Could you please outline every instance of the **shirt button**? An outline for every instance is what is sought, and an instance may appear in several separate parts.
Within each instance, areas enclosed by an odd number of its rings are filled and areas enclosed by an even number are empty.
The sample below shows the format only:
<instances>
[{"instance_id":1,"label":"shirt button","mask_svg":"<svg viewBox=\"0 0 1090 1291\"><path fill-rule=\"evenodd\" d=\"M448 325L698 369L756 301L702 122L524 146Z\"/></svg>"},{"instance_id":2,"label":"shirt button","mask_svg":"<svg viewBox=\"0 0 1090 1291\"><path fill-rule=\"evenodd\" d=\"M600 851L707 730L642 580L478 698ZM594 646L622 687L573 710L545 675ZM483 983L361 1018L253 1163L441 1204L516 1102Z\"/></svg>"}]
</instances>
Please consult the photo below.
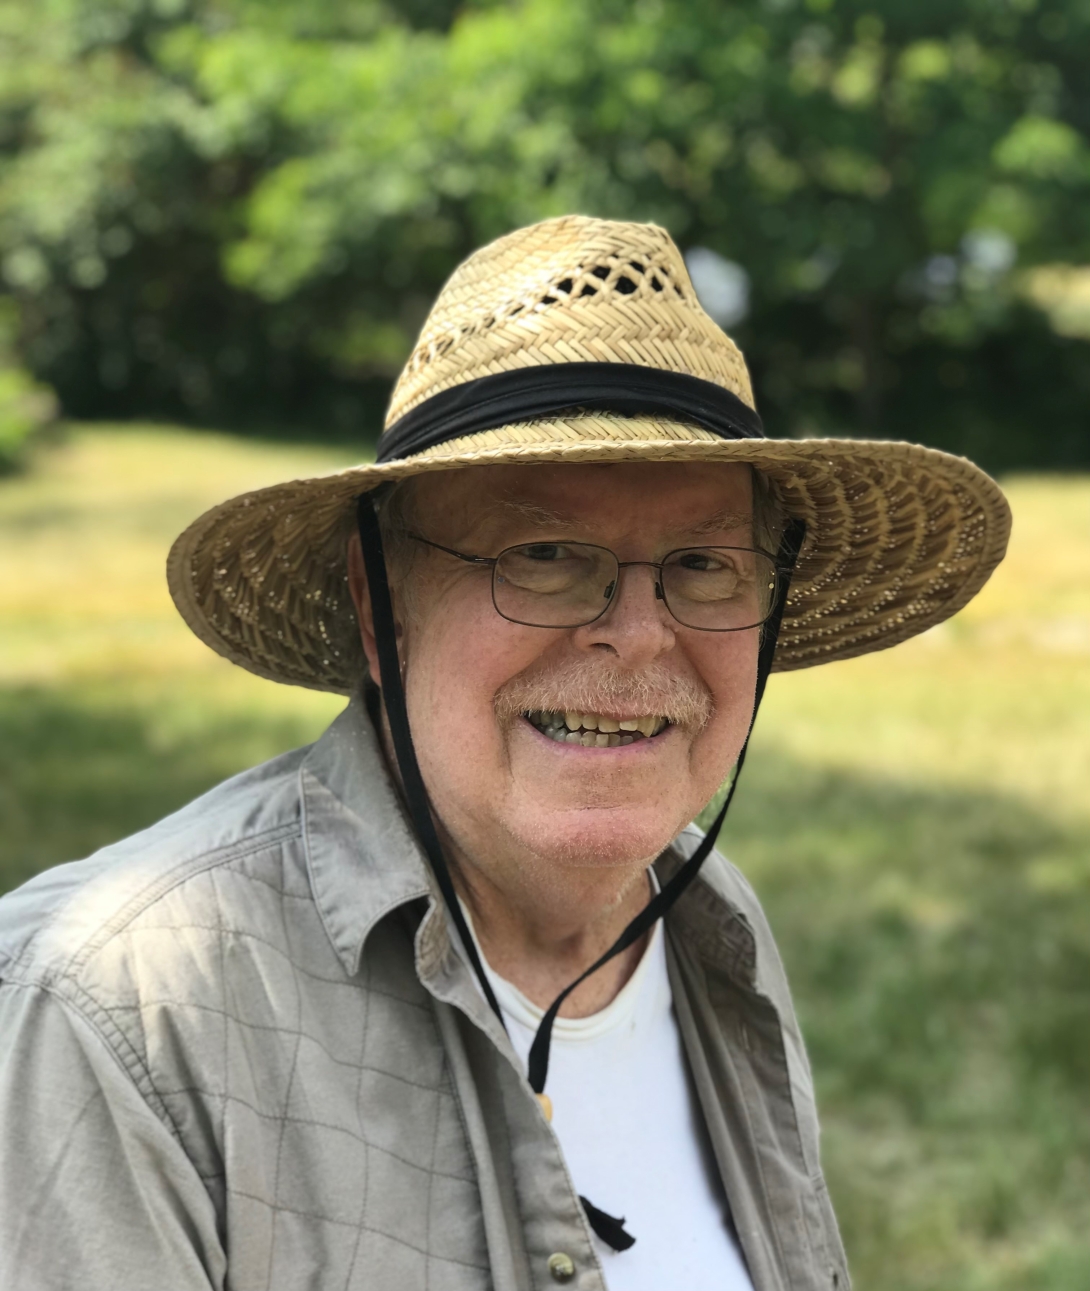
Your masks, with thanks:
<instances>
[{"instance_id":1,"label":"shirt button","mask_svg":"<svg viewBox=\"0 0 1090 1291\"><path fill-rule=\"evenodd\" d=\"M575 1264L569 1255L562 1252L551 1254L548 1261L548 1267L551 1275L557 1283L566 1283L571 1281L575 1274Z\"/></svg>"}]
</instances>

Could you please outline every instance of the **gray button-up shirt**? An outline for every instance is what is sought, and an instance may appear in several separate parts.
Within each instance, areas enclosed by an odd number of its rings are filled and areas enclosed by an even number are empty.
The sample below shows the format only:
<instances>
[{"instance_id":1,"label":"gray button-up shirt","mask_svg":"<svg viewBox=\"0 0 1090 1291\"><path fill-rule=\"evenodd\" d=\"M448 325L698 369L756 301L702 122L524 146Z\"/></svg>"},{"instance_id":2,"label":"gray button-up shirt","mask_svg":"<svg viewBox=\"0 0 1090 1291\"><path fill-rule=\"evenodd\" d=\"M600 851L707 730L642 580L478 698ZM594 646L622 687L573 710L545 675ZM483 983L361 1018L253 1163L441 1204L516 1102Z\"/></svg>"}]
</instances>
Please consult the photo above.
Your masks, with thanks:
<instances>
[{"instance_id":1,"label":"gray button-up shirt","mask_svg":"<svg viewBox=\"0 0 1090 1291\"><path fill-rule=\"evenodd\" d=\"M234 778L156 826L78 863L54 868L0 901L0 1286L6 1291L257 1291L264 1288L379 1291L519 1291L551 1287L550 1257L568 1255L578 1291L603 1291L603 1273L559 1144L448 931L447 917L389 777L363 702L356 699L319 742ZM736 870L715 853L668 919L669 968L681 1032L735 1225L757 1291L845 1291L844 1257L820 1169L812 1082L781 963L756 897ZM656 864L665 880L700 838L689 829Z\"/></svg>"}]
</instances>

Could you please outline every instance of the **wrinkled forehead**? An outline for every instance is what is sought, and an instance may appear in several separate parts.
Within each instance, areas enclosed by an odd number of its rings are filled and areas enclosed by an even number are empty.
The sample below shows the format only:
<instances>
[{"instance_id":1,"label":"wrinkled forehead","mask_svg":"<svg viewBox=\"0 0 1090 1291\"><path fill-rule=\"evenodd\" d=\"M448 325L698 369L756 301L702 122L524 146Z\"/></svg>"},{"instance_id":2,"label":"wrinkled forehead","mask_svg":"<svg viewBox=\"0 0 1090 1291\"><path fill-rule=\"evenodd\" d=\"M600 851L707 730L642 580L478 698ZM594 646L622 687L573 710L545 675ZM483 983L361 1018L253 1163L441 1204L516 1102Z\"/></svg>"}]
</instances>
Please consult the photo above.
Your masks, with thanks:
<instances>
[{"instance_id":1,"label":"wrinkled forehead","mask_svg":"<svg viewBox=\"0 0 1090 1291\"><path fill-rule=\"evenodd\" d=\"M439 529L452 541L491 541L530 530L622 536L630 532L694 538L749 529L752 522L753 492L752 471L749 465L732 463L670 463L636 462L483 466L420 478L415 511L433 532Z\"/></svg>"}]
</instances>

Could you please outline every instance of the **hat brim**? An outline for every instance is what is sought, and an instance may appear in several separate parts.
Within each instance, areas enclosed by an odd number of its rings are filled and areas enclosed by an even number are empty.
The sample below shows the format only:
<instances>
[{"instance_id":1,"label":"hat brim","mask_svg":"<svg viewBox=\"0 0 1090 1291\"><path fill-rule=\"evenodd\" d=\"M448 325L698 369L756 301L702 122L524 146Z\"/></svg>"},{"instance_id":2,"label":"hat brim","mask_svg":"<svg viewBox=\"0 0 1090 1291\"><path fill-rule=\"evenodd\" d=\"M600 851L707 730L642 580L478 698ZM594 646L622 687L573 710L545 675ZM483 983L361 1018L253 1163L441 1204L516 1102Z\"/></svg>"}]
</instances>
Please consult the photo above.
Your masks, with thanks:
<instances>
[{"instance_id":1,"label":"hat brim","mask_svg":"<svg viewBox=\"0 0 1090 1291\"><path fill-rule=\"evenodd\" d=\"M773 668L784 672L891 647L951 617L977 593L1004 555L1010 529L1010 509L996 482L968 460L914 444L863 440L723 440L693 425L656 418L584 413L477 433L398 461L354 467L333 475L290 481L231 499L202 515L175 541L167 561L168 582L175 604L194 633L220 655L270 680L344 694L355 690L364 668L357 624L347 587L345 546L354 526L354 498L378 485L420 474L494 464L649 462L733 462L750 464L768 477L787 512L806 521L808 533L794 574Z\"/></svg>"}]
</instances>

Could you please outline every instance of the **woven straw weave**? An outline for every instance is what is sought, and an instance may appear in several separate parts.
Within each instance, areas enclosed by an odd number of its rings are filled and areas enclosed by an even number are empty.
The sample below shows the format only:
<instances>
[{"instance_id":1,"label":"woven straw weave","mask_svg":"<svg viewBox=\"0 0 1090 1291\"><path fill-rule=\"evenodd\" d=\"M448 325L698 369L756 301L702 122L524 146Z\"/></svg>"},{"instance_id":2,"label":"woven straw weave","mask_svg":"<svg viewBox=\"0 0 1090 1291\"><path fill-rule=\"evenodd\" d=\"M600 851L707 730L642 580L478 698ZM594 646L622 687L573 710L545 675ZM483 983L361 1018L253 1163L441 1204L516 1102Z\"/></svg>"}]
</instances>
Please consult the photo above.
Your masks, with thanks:
<instances>
[{"instance_id":1,"label":"woven straw weave","mask_svg":"<svg viewBox=\"0 0 1090 1291\"><path fill-rule=\"evenodd\" d=\"M910 444L845 440L723 440L698 427L668 418L577 412L477 433L380 466L366 465L315 480L293 481L228 501L199 518L177 539L167 564L171 592L186 622L212 648L262 677L348 694L363 672L362 650L346 580L345 544L352 529L355 497L381 483L428 471L512 462L749 462L766 475L787 512L807 520L808 532L786 610L774 666L781 671L854 656L903 641L952 615L978 591L1004 554L1011 519L999 486L967 460ZM738 349L701 309L678 251L663 229L567 216L513 233L474 254L456 271L438 299L393 393L387 426L431 396L466 381L519 367L577 361L625 362L687 373L723 386L753 407L749 377Z\"/></svg>"},{"instance_id":2,"label":"woven straw weave","mask_svg":"<svg viewBox=\"0 0 1090 1291\"><path fill-rule=\"evenodd\" d=\"M624 224L567 217L513 233L480 250L455 271L432 310L393 393L386 422L387 427L426 398L467 380L522 367L565 362L626 362L697 375L726 388L753 407L752 389L741 352L699 305L681 255L665 231L652 225Z\"/></svg>"}]
</instances>

